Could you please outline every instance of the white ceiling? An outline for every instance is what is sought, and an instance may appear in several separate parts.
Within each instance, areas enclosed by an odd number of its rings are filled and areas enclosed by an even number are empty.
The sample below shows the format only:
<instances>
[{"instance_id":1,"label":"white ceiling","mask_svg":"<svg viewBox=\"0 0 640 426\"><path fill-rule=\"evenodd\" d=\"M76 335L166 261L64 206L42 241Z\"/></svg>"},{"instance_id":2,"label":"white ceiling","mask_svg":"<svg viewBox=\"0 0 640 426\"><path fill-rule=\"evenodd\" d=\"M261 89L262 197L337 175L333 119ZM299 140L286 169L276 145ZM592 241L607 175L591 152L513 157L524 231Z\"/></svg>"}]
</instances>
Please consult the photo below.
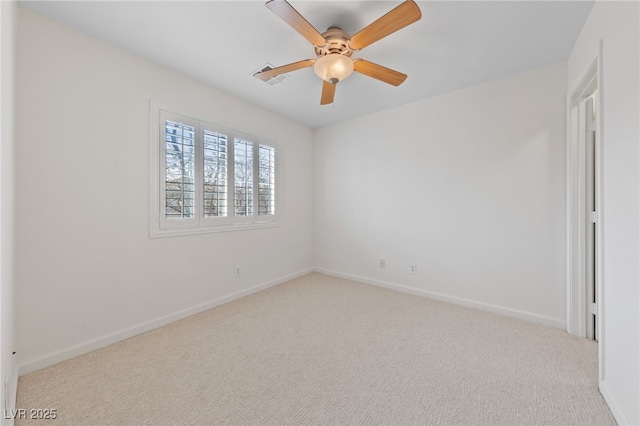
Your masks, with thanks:
<instances>
[{"instance_id":1,"label":"white ceiling","mask_svg":"<svg viewBox=\"0 0 640 426\"><path fill-rule=\"evenodd\" d=\"M403 85L395 87L356 73L338 85L334 105L320 106L321 81L310 68L292 72L283 83L271 86L252 76L252 72L267 62L277 66L315 57L312 45L265 7L263 1L48 1L21 1L20 5L111 43L121 48L311 127L315 128L538 67L560 62L567 58L592 6L594 1L417 1L423 15L421 20L354 54L353 58L360 57L410 75ZM401 1L289 1L321 33L331 26L337 26L353 34L398 5Z\"/></svg>"}]
</instances>

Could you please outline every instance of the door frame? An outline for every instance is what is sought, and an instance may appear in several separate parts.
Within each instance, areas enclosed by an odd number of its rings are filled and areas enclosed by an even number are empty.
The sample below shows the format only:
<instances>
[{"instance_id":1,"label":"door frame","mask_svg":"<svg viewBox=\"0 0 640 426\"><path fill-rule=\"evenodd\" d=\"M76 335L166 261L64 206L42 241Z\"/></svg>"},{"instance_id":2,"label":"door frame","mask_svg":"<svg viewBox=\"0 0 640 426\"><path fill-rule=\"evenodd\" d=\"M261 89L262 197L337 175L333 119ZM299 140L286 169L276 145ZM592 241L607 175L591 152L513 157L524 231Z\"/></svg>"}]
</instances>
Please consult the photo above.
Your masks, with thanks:
<instances>
[{"instance_id":1,"label":"door frame","mask_svg":"<svg viewBox=\"0 0 640 426\"><path fill-rule=\"evenodd\" d=\"M605 310L604 305L604 264L603 260L604 246L604 229L603 222L604 216L603 155L603 130L604 104L602 70L603 44L601 40L598 54L576 87L569 91L567 98L567 189L566 194L567 216L566 220L567 244L567 267L566 271L567 291L567 330L570 334L586 338L586 328L587 308L585 275L586 253L586 228L587 218L584 210L586 185L585 178L586 163L585 128L583 108L583 102L596 88L597 92L595 97L596 107L595 170L596 179L595 188L596 221L595 234L595 272L597 300L596 331L599 342L599 377L601 382L604 378L603 359Z\"/></svg>"}]
</instances>

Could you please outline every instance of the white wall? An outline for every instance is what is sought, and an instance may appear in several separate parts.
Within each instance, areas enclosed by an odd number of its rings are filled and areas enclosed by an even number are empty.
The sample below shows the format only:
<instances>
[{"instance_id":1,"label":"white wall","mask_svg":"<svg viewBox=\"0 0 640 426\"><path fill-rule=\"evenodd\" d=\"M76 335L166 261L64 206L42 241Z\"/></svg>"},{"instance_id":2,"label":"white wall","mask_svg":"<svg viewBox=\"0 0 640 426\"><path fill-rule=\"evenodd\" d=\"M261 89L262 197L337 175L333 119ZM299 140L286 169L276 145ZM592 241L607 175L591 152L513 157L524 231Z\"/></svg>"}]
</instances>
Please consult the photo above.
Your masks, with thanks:
<instances>
[{"instance_id":1,"label":"white wall","mask_svg":"<svg viewBox=\"0 0 640 426\"><path fill-rule=\"evenodd\" d=\"M17 345L22 374L185 315L207 304L262 284L270 284L312 268L312 219L310 190L312 186L312 130L134 56L19 7L18 17L16 191L16 282ZM181 237L149 239L149 98L176 109L276 141L280 155L280 227ZM234 278L234 266L242 267L242 277Z\"/></svg>"},{"instance_id":2,"label":"white wall","mask_svg":"<svg viewBox=\"0 0 640 426\"><path fill-rule=\"evenodd\" d=\"M605 252L605 378L603 391L619 422L640 423L640 317L640 161L638 111L638 3L597 2L566 66L554 65L345 122L315 132L250 105L19 8L17 75L16 248L17 346L24 373L192 312L188 310L306 270L314 264L328 272L562 327L565 321L565 93L572 91L597 54L598 41L604 38ZM282 157L282 212L280 228L158 239L148 239L149 158L148 99L278 141ZM4 293L11 292L11 202L11 145L4 136L13 119L3 90L2 129L2 265L3 375L7 368L5 325L10 324L12 307ZM2 1L2 88L11 68L6 60L7 3ZM231 278L236 264L245 271L240 279ZM418 274L408 274L409 263L418 264ZM378 268L378 259L386 258L386 269Z\"/></svg>"},{"instance_id":3,"label":"white wall","mask_svg":"<svg viewBox=\"0 0 640 426\"><path fill-rule=\"evenodd\" d=\"M566 67L559 64L457 91L317 130L315 136L315 243L316 265L328 272L515 316L559 327L565 326L565 189L565 120ZM409 263L417 263L418 274L409 274ZM377 262L386 258L386 269L380 269Z\"/></svg>"},{"instance_id":4,"label":"white wall","mask_svg":"<svg viewBox=\"0 0 640 426\"><path fill-rule=\"evenodd\" d=\"M604 98L602 139L603 143L604 218L604 281L603 285L604 337L600 342L603 364L601 391L620 424L640 424L640 174L640 96L639 38L640 8L638 2L596 2L594 7L568 60L568 85L569 93L575 89L598 54L600 40L603 40L603 94Z\"/></svg>"},{"instance_id":5,"label":"white wall","mask_svg":"<svg viewBox=\"0 0 640 426\"><path fill-rule=\"evenodd\" d=\"M0 322L1 326L0 357L0 377L2 381L0 395L3 414L15 404L15 397L17 381L17 371L12 353L15 349L14 340L14 276L13 272L14 248L13 242L14 180L14 84L16 5L14 1L0 1L0 156L0 302ZM0 421L3 425L12 423L2 416ZM5 379L9 385L5 395Z\"/></svg>"}]
</instances>

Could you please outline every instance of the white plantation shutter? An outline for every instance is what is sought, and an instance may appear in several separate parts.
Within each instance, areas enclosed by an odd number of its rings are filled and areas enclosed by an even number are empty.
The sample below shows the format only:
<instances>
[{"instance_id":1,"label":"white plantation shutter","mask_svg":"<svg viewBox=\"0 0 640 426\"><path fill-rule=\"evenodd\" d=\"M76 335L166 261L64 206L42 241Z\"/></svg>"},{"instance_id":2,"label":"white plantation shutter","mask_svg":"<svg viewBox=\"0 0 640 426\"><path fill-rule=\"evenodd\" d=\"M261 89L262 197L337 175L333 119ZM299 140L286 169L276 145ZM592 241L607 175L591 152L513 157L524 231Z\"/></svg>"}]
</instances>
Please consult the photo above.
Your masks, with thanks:
<instances>
[{"instance_id":1,"label":"white plantation shutter","mask_svg":"<svg viewBox=\"0 0 640 426\"><path fill-rule=\"evenodd\" d=\"M253 142L241 139L234 139L234 208L235 216L249 216L253 215L253 167L254 163Z\"/></svg>"},{"instance_id":2,"label":"white plantation shutter","mask_svg":"<svg viewBox=\"0 0 640 426\"><path fill-rule=\"evenodd\" d=\"M167 218L193 218L195 213L195 127L168 120L165 123L166 134L165 141L165 213Z\"/></svg>"},{"instance_id":3,"label":"white plantation shutter","mask_svg":"<svg viewBox=\"0 0 640 426\"><path fill-rule=\"evenodd\" d=\"M272 146L261 144L259 145L258 160L258 216L271 216L275 215L275 148Z\"/></svg>"},{"instance_id":4,"label":"white plantation shutter","mask_svg":"<svg viewBox=\"0 0 640 426\"><path fill-rule=\"evenodd\" d=\"M204 135L203 146L204 150L203 161L203 213L204 217L227 217L228 196L227 164L228 158L227 135L208 130L204 130Z\"/></svg>"},{"instance_id":5,"label":"white plantation shutter","mask_svg":"<svg viewBox=\"0 0 640 426\"><path fill-rule=\"evenodd\" d=\"M198 182L197 176L198 164L197 158L198 140L198 121L179 115L168 113L163 111L160 115L160 132L159 151L160 155L159 174L159 199L160 203L159 220L161 228L186 228L197 226Z\"/></svg>"},{"instance_id":6,"label":"white plantation shutter","mask_svg":"<svg viewBox=\"0 0 640 426\"><path fill-rule=\"evenodd\" d=\"M259 142L256 138L212 124L158 109L160 142L155 150L159 160L159 179L155 180L159 196L159 215L155 214L157 227L150 233L154 236L207 232L267 222L276 222L276 152L275 145Z\"/></svg>"}]
</instances>

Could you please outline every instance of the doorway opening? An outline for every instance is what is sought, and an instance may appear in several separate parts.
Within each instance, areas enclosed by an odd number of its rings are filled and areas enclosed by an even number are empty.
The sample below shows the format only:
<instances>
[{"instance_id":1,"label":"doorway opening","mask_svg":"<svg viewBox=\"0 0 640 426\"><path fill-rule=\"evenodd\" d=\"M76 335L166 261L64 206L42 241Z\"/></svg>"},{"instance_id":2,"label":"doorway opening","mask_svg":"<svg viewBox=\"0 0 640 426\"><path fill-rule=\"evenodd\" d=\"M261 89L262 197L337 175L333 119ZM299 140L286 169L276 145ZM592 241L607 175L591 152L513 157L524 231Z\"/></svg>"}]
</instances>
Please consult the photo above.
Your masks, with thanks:
<instances>
[{"instance_id":1,"label":"doorway opening","mask_svg":"<svg viewBox=\"0 0 640 426\"><path fill-rule=\"evenodd\" d=\"M581 129L585 147L585 195L584 212L586 216L585 225L585 283L584 281L586 300L586 339L598 340L597 325L597 308L598 294L597 290L598 284L596 258L597 237L596 228L598 212L596 201L596 183L598 179L596 166L597 112L596 105L597 89L593 88L592 93L587 93L579 108L580 113L584 115L580 120L584 120L584 129Z\"/></svg>"},{"instance_id":2,"label":"doorway opening","mask_svg":"<svg viewBox=\"0 0 640 426\"><path fill-rule=\"evenodd\" d=\"M603 111L602 112L601 49L600 54L594 61L579 84L568 97L567 154L567 331L574 335L603 342L603 329L604 313L603 302L603 270L602 251L604 234L603 229L602 139L601 135ZM603 376L603 356L601 343L599 353L600 380Z\"/></svg>"}]
</instances>

